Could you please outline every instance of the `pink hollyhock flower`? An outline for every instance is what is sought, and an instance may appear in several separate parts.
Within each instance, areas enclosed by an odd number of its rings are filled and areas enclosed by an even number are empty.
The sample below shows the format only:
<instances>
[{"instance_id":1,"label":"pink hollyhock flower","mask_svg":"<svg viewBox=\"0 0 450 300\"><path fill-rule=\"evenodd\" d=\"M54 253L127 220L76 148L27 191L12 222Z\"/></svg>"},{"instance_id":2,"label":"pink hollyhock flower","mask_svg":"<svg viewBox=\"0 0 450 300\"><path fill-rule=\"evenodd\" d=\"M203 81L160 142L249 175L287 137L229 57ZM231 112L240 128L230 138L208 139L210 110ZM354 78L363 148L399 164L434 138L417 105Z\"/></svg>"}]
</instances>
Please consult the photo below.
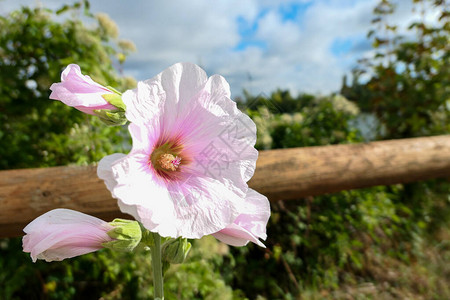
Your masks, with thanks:
<instances>
[{"instance_id":1,"label":"pink hollyhock flower","mask_svg":"<svg viewBox=\"0 0 450 300\"><path fill-rule=\"evenodd\" d=\"M217 239L227 244L234 246L245 246L250 241L262 247L266 247L260 242L259 238L265 240L267 236L266 233L266 228L268 220L270 216L270 206L267 198L258 193L252 189L248 189L245 201L242 208L242 213L235 219L233 223L229 225L225 228L213 234Z\"/></svg>"},{"instance_id":2,"label":"pink hollyhock flower","mask_svg":"<svg viewBox=\"0 0 450 300\"><path fill-rule=\"evenodd\" d=\"M265 238L265 233L253 231L238 219L242 215L260 215L255 211L242 211L243 204L250 195L257 205L249 205L249 209L256 210L262 207L269 213L268 199L254 191L249 193L247 182L253 174L258 153L254 147L256 139L256 126L250 118L237 109L235 102L231 100L229 85L222 76L215 75L208 78L205 72L196 65L187 63L178 63L149 80L139 83L136 89L125 92L122 97L127 108L126 117L131 123L129 127L133 142L133 148L128 155L116 154L103 158L98 165L98 176L104 180L113 197L117 198L120 209L136 218L150 231L157 232L162 236L196 238L219 232L235 222L253 234L253 242L259 237ZM260 224L265 229L266 221Z\"/></svg>"},{"instance_id":3,"label":"pink hollyhock flower","mask_svg":"<svg viewBox=\"0 0 450 300\"><path fill-rule=\"evenodd\" d=\"M106 94L114 94L114 92L107 88L95 82L88 76L82 74L79 66L75 64L69 64L61 75L61 82L52 84L50 88L52 92L49 97L50 99L59 100L65 104L88 114L95 115L93 111L102 109L115 110L117 108L105 100L102 96Z\"/></svg>"},{"instance_id":4,"label":"pink hollyhock flower","mask_svg":"<svg viewBox=\"0 0 450 300\"><path fill-rule=\"evenodd\" d=\"M34 220L23 229L26 234L23 238L23 248L24 252L30 252L34 263L38 259L43 259L48 262L53 261L58 261L96 251L103 248L102 243L109 242L113 240L107 233L115 227L102 220L73 210L65 209L54 209L40 216Z\"/></svg>"}]
</instances>

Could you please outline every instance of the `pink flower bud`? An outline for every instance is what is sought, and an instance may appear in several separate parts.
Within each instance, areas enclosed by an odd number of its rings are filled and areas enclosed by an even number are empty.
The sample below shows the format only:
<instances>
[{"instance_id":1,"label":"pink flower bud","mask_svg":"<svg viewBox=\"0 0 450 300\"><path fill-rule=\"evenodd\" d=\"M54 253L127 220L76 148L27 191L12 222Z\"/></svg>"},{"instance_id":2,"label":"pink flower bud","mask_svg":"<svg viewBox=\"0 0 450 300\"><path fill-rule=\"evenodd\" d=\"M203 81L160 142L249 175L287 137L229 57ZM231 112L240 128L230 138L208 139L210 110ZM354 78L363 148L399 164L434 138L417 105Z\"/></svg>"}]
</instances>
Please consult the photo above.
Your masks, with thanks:
<instances>
[{"instance_id":1,"label":"pink flower bud","mask_svg":"<svg viewBox=\"0 0 450 300\"><path fill-rule=\"evenodd\" d=\"M95 115L93 111L103 109L113 110L117 108L105 100L102 96L106 94L113 94L114 92L107 88L95 82L88 76L82 74L79 66L75 64L69 64L61 75L61 82L52 84L50 88L51 92L49 99L59 100L65 104L88 114Z\"/></svg>"},{"instance_id":2,"label":"pink flower bud","mask_svg":"<svg viewBox=\"0 0 450 300\"><path fill-rule=\"evenodd\" d=\"M24 252L30 252L34 263L38 259L43 259L48 262L53 261L58 261L96 251L103 248L102 244L114 240L106 233L115 227L102 220L73 210L65 209L54 209L40 216L34 220L23 229L26 234L23 238L23 248Z\"/></svg>"}]
</instances>

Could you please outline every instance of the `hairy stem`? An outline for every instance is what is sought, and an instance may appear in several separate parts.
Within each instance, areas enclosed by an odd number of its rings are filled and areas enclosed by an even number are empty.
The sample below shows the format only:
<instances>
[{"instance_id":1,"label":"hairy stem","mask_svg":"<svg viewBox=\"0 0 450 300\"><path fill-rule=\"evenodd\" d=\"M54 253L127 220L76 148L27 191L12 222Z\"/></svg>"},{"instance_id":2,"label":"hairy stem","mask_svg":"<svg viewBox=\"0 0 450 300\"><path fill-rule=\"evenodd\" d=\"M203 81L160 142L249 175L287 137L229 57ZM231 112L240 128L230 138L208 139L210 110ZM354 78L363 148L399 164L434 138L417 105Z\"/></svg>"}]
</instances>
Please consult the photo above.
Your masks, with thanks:
<instances>
[{"instance_id":1,"label":"hairy stem","mask_svg":"<svg viewBox=\"0 0 450 300\"><path fill-rule=\"evenodd\" d=\"M159 234L153 232L154 245L150 246L151 250L152 263L154 283L154 296L155 300L164 300L163 279L162 269L161 252L161 238Z\"/></svg>"}]
</instances>

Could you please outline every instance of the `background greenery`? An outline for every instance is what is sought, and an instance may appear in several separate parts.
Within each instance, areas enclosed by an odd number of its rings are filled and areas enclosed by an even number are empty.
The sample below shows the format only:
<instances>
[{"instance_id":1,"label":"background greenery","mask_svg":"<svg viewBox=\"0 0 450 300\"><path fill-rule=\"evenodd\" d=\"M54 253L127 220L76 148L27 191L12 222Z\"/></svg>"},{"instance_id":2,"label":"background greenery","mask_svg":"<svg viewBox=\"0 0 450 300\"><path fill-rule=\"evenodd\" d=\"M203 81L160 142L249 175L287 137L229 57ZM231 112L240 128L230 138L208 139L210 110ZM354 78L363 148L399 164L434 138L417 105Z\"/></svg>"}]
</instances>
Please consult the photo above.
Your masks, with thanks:
<instances>
[{"instance_id":1,"label":"background greenery","mask_svg":"<svg viewBox=\"0 0 450 300\"><path fill-rule=\"evenodd\" d=\"M406 185L385 186L273 203L266 249L251 245L240 248L229 247L210 237L195 241L187 263L170 267L165 279L166 299L450 299L450 233L448 220L450 200L448 179ZM87 0L55 11L26 8L0 17L0 169L43 167L59 165L92 163L113 152L126 152L131 145L125 127L105 127L96 119L48 98L50 83L60 81L60 72L68 63L76 63L97 82L124 90L135 85L134 79L122 77L116 70L134 48L132 42L119 40L117 26L104 14L91 16ZM440 7L442 12L439 23L431 26L418 21L409 28L414 38L403 39L397 34L395 24L389 24L386 17L396 8L388 1L382 0L374 9L374 30L368 33L376 53L371 59L362 60L353 72L352 83L344 80L340 94L323 97L304 94L293 96L288 91L278 90L267 96L254 96L246 93L236 102L252 117L258 128L257 149L270 149L360 142L375 139L405 138L449 133L450 85L450 29L448 5L443 1L429 1ZM33 265L28 254L21 252L21 239L2 239L0 243L0 299L144 299L152 296L150 264L145 253L119 254L106 250L61 262L47 263L39 261ZM422 1L413 0L419 9Z\"/></svg>"}]
</instances>

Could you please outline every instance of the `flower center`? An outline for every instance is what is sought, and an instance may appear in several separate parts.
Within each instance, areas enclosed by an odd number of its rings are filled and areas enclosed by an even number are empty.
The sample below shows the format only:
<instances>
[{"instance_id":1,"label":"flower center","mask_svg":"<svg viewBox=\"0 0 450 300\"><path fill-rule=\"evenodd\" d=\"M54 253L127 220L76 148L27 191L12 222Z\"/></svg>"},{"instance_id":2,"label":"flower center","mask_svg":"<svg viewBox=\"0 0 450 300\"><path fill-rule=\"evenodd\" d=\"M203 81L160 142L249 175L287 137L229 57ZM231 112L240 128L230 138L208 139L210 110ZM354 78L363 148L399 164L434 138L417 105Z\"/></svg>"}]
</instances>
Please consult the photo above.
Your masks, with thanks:
<instances>
[{"instance_id":1,"label":"flower center","mask_svg":"<svg viewBox=\"0 0 450 300\"><path fill-rule=\"evenodd\" d=\"M181 162L181 158L177 156L175 157L174 155L167 153L165 153L161 155L157 161L158 162L160 167L166 170L172 171L176 171L176 170Z\"/></svg>"},{"instance_id":2,"label":"flower center","mask_svg":"<svg viewBox=\"0 0 450 300\"><path fill-rule=\"evenodd\" d=\"M159 175L164 178L175 178L177 173L179 173L181 164L189 162L183 158L181 154L181 148L173 143L164 143L164 144L157 146L152 152L147 163L151 164L157 173Z\"/></svg>"}]
</instances>

